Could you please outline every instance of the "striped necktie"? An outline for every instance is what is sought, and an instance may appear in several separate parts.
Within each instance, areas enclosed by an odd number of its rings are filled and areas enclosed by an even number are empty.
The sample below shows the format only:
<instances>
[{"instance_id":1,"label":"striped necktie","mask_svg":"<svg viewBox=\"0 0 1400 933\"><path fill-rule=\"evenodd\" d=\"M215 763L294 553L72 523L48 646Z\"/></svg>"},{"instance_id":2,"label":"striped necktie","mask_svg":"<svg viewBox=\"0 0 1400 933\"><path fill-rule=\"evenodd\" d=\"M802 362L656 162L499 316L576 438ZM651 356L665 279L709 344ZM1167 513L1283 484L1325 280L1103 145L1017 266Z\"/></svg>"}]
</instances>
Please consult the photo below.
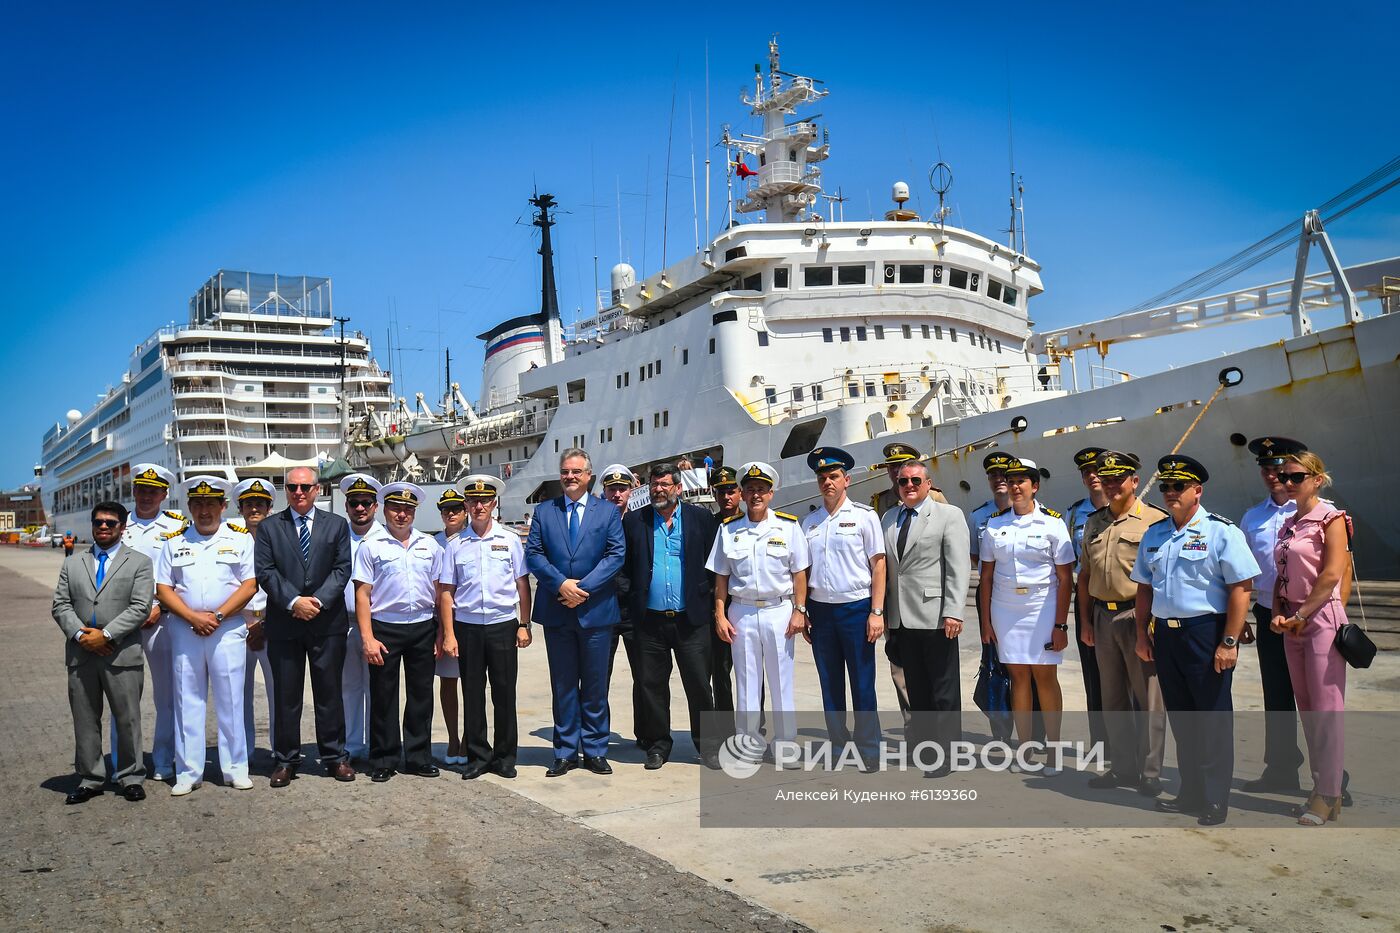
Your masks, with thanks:
<instances>
[{"instance_id":1,"label":"striped necktie","mask_svg":"<svg viewBox=\"0 0 1400 933\"><path fill-rule=\"evenodd\" d=\"M300 549L303 561L309 563L310 547L311 541L308 522L306 516L299 516L298 520L299 528L298 532Z\"/></svg>"}]
</instances>

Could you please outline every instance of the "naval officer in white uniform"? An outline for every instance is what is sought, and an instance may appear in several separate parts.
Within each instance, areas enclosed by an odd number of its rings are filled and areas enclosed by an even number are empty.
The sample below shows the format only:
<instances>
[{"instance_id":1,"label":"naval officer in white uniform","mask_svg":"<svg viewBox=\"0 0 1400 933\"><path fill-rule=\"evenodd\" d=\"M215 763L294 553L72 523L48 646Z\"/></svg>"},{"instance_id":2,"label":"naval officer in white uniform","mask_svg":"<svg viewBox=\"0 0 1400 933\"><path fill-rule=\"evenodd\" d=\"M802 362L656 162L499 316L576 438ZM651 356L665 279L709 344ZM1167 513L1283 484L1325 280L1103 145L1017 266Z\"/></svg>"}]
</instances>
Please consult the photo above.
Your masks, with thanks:
<instances>
[{"instance_id":1,"label":"naval officer in white uniform","mask_svg":"<svg viewBox=\"0 0 1400 933\"><path fill-rule=\"evenodd\" d=\"M369 672L356 615L353 573L356 557L363 541L385 534L384 526L377 521L381 484L371 476L355 472L343 478L339 486L345 497L350 536L352 578L346 582L345 594L348 622L346 653L342 671L342 698L346 728L346 753L352 759L367 759L369 755L368 735L370 712Z\"/></svg>"},{"instance_id":2,"label":"naval officer in white uniform","mask_svg":"<svg viewBox=\"0 0 1400 933\"><path fill-rule=\"evenodd\" d=\"M152 778L163 781L174 774L175 735L174 731L172 654L165 624L166 616L159 601L153 601L150 612L139 633L151 681L151 696L154 708L154 735L152 749ZM121 543L150 558L154 569L165 542L188 526L189 522L179 511L161 509L176 478L165 467L152 463L137 463L132 469L134 507L130 514ZM118 749L114 720L110 748Z\"/></svg>"},{"instance_id":3,"label":"naval officer in white uniform","mask_svg":"<svg viewBox=\"0 0 1400 933\"><path fill-rule=\"evenodd\" d=\"M732 645L737 693L738 731L759 739L760 694L765 674L774 711L774 742L793 742L796 735L793 690L794 636L806 630L807 569L810 563L808 544L795 515L768 510L777 482L777 471L765 462L749 462L738 471L746 514L725 521L708 558L707 569L716 574L715 599L716 634Z\"/></svg>"},{"instance_id":4,"label":"naval officer in white uniform","mask_svg":"<svg viewBox=\"0 0 1400 933\"><path fill-rule=\"evenodd\" d=\"M1067 615L1072 592L1072 568L1075 562L1071 536L1059 513L1039 505L1035 498L1040 479L1037 465L1029 459L1012 458L1004 470L1010 491L1010 506L988 520L979 544L981 582L979 590L983 643L996 642L998 655L1011 677L1011 699L1018 737L1025 742L1031 737L1034 683L1044 717L1047 741L1059 741L1062 700L1056 672L1068 643Z\"/></svg>"},{"instance_id":5,"label":"naval officer in white uniform","mask_svg":"<svg viewBox=\"0 0 1400 933\"><path fill-rule=\"evenodd\" d=\"M221 521L231 484L216 476L194 476L182 486L194 525L165 543L156 572L157 596L173 615L169 622L176 690L175 712L177 773L171 796L187 795L202 783L206 761L206 705L212 684L218 727L218 755L225 782L239 789L251 789L244 721L244 682L247 661L245 607L257 590L252 537L242 525Z\"/></svg>"},{"instance_id":6,"label":"naval officer in white uniform","mask_svg":"<svg viewBox=\"0 0 1400 933\"><path fill-rule=\"evenodd\" d=\"M266 634L263 628L267 599L264 591L260 587L245 608L244 614L248 631L244 698L245 702L245 734L250 761L256 748L256 732L254 712L255 684L254 669L261 668L266 696L269 740L267 747L271 749L273 744L275 704L270 661L267 652ZM269 515L274 500L275 488L270 480L261 478L249 478L239 483L234 492L236 503L243 525L255 540L259 524Z\"/></svg>"}]
</instances>

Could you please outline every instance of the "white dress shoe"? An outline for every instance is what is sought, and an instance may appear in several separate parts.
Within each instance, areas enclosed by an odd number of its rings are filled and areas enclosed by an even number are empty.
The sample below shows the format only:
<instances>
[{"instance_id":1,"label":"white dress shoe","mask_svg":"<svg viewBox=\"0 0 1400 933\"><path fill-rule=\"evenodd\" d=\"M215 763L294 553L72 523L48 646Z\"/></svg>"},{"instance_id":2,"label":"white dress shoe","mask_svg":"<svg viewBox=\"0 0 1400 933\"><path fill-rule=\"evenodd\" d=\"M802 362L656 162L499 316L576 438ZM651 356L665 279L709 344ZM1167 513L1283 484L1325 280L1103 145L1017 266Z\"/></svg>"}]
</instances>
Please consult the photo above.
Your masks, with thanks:
<instances>
[{"instance_id":1,"label":"white dress shoe","mask_svg":"<svg viewBox=\"0 0 1400 933\"><path fill-rule=\"evenodd\" d=\"M171 789L170 795L174 797L187 795L193 792L199 785L199 784L182 781L177 781Z\"/></svg>"},{"instance_id":2,"label":"white dress shoe","mask_svg":"<svg viewBox=\"0 0 1400 933\"><path fill-rule=\"evenodd\" d=\"M239 790L248 790L253 788L253 783L248 776L240 776L234 778L231 783L232 787Z\"/></svg>"}]
</instances>

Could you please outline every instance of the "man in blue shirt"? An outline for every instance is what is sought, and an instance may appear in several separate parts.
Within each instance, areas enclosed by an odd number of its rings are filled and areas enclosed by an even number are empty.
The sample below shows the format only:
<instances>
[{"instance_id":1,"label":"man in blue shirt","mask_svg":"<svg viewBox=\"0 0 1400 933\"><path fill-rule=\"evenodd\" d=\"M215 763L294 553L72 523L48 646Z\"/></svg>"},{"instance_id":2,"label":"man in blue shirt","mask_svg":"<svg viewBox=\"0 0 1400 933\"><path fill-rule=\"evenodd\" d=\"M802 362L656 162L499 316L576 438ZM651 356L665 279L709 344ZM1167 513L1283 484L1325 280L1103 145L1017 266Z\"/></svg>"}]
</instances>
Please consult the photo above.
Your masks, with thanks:
<instances>
[{"instance_id":1,"label":"man in blue shirt","mask_svg":"<svg viewBox=\"0 0 1400 933\"><path fill-rule=\"evenodd\" d=\"M1209 473L1198 460L1176 453L1158 461L1159 487L1172 520L1155 523L1144 532L1131 578L1139 584L1136 600L1139 658L1155 662L1161 690L1176 741L1181 785L1176 799L1156 801L1159 812L1197 814L1199 825L1216 825L1226 821L1233 764L1232 677L1249 608L1252 581L1261 571L1241 531L1230 521L1200 508L1200 501Z\"/></svg>"},{"instance_id":2,"label":"man in blue shirt","mask_svg":"<svg viewBox=\"0 0 1400 933\"><path fill-rule=\"evenodd\" d=\"M669 760L674 745L670 727L670 684L673 654L687 699L692 737L702 760L708 767L718 768L717 750L724 736L707 734L705 719L716 708L711 686L710 626L713 610L713 576L704 565L716 532L716 521L707 510L679 501L681 482L678 468L670 463L653 465L648 474L651 504L626 514L623 524L627 550L623 574L629 581L630 612L641 663L636 735L646 754L646 770L658 770Z\"/></svg>"}]
</instances>

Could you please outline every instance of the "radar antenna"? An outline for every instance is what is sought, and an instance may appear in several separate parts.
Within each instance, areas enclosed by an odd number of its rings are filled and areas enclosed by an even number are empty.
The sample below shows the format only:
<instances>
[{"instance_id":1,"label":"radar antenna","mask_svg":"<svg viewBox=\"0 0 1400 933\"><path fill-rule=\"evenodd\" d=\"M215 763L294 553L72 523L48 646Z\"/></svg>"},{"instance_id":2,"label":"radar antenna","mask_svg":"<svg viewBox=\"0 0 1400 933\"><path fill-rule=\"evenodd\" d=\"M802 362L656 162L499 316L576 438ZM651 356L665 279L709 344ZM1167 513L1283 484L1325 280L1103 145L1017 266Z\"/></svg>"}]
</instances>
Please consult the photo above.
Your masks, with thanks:
<instances>
[{"instance_id":1,"label":"radar antenna","mask_svg":"<svg viewBox=\"0 0 1400 933\"><path fill-rule=\"evenodd\" d=\"M929 174L929 181L931 188L937 196L939 204L933 219L939 224L941 231L947 216L951 215L951 208L945 205L946 195L951 187L953 176L950 165L944 161L939 161L931 167Z\"/></svg>"}]
</instances>

